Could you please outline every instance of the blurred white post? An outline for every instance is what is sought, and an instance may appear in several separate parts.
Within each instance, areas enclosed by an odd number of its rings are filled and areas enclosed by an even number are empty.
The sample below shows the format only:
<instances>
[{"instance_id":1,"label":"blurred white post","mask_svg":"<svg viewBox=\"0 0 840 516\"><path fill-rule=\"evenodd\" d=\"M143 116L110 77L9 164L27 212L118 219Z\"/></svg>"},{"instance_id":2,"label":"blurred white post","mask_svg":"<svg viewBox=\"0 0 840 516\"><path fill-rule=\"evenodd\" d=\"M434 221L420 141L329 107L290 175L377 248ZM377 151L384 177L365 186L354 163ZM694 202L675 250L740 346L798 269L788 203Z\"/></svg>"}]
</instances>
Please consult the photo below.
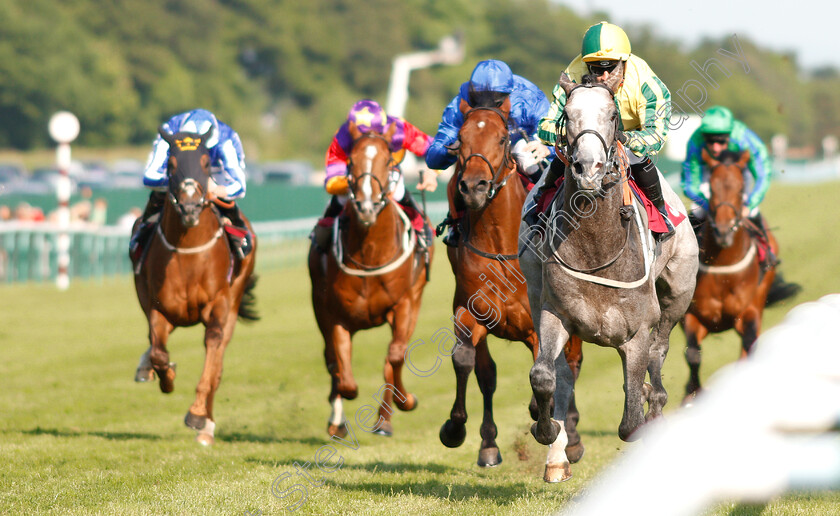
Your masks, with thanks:
<instances>
[{"instance_id":1,"label":"blurred white post","mask_svg":"<svg viewBox=\"0 0 840 516\"><path fill-rule=\"evenodd\" d=\"M69 168L71 164L71 152L70 143L78 136L80 127L77 117L68 111L61 111L54 114L49 121L49 134L58 143L57 150L57 165L60 173L60 177L57 185L58 215L58 224L60 228L57 244L57 255L58 268L56 284L60 290L66 290L69 286L69 265L70 261L69 252L70 238L68 230L70 221L69 202L71 190L71 184L69 176Z\"/></svg>"},{"instance_id":2,"label":"blurred white post","mask_svg":"<svg viewBox=\"0 0 840 516\"><path fill-rule=\"evenodd\" d=\"M411 71L433 66L437 64L455 65L461 63L464 57L464 44L461 34L455 34L444 38L440 41L437 50L398 55L393 60L386 107L386 114L397 117L403 117L409 94L409 78ZM407 152L403 164L403 169L416 169L415 157Z\"/></svg>"}]
</instances>

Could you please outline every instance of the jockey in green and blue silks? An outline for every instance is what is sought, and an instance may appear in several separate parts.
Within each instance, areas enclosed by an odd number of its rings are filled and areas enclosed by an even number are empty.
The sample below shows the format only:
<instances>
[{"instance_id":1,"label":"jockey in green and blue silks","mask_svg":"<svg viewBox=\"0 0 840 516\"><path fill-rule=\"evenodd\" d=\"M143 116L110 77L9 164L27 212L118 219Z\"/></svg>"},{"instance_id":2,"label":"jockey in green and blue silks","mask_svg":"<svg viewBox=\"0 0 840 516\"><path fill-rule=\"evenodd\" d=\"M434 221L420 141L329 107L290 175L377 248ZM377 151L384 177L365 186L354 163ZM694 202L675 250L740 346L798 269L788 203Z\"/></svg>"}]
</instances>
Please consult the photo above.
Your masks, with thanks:
<instances>
[{"instance_id":1,"label":"jockey in green and blue silks","mask_svg":"<svg viewBox=\"0 0 840 516\"><path fill-rule=\"evenodd\" d=\"M713 158L717 158L723 150L738 152L748 149L751 157L747 167L752 177L752 187L745 199L745 205L748 209L750 218L758 217L758 207L764 198L769 187L771 174L771 163L767 149L759 137L742 122L735 119L729 109L721 106L715 106L708 109L704 115L700 126L692 135L688 142L681 183L685 195L693 201L692 212L695 218L700 219L704 218L708 210L709 185L709 172L702 159L702 150L705 148Z\"/></svg>"},{"instance_id":2,"label":"jockey in green and blue silks","mask_svg":"<svg viewBox=\"0 0 840 516\"><path fill-rule=\"evenodd\" d=\"M213 131L206 145L211 163L211 178L215 186L211 186L211 194L229 204L225 207L218 204L221 214L231 221L227 232L232 247L239 256L244 257L252 250L252 237L245 224L235 200L243 198L246 192L246 182L244 153L240 138L232 128L219 120L209 111L202 109L195 109L173 116L163 124L161 128L170 133L187 132L204 135L211 127ZM140 226L131 240L130 247L133 254L144 238L149 235L152 224L149 219L161 211L165 202L168 185L167 164L169 157L169 144L158 134L153 143L153 147L144 170L143 184L152 190L141 220Z\"/></svg>"}]
</instances>

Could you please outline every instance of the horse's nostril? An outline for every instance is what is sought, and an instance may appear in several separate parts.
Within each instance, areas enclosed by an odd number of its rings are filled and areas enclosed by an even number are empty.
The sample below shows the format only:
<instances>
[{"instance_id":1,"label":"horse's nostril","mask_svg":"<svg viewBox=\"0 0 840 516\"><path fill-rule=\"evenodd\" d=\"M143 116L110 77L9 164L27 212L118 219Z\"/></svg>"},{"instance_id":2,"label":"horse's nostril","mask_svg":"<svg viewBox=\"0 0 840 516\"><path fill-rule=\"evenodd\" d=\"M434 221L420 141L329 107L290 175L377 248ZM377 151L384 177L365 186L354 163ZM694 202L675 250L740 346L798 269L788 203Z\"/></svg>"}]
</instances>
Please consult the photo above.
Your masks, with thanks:
<instances>
[{"instance_id":1,"label":"horse's nostril","mask_svg":"<svg viewBox=\"0 0 840 516\"><path fill-rule=\"evenodd\" d=\"M461 180L458 184L459 191L462 193L467 193L469 189L465 181Z\"/></svg>"}]
</instances>

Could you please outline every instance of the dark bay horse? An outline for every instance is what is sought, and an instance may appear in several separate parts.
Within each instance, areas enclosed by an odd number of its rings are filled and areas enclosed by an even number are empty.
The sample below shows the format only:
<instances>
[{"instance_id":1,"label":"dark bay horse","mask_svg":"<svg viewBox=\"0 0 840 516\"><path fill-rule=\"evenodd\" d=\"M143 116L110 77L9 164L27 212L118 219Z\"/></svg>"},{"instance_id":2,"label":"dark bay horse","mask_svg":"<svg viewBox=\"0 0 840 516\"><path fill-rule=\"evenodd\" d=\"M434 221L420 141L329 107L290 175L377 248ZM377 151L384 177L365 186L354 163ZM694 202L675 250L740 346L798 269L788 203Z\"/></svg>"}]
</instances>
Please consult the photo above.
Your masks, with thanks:
<instances>
[{"instance_id":1,"label":"dark bay horse","mask_svg":"<svg viewBox=\"0 0 840 516\"><path fill-rule=\"evenodd\" d=\"M540 414L531 431L539 443L550 445L544 479L549 482L564 481L572 475L566 452L566 409L575 382L562 349L572 334L588 342L617 349L623 365L625 400L622 419L618 430L620 439L628 440L645 421L659 416L668 398L661 380L661 368L668 350L670 333L686 312L694 290L697 267L697 241L689 224L679 224L673 237L661 243L656 255L643 209L624 204L624 182L616 159L620 148L615 141L619 115L613 98L623 76L622 63L605 83L587 82L577 86L564 73L559 82L568 97L565 109L565 134L569 144L561 151L571 163L565 167L564 192L552 201L547 235L524 250L520 260L527 282L534 321L540 336L539 354L529 376ZM662 187L666 202L686 213L680 200L663 180ZM524 239L536 238L524 222L521 230ZM647 370L651 384L644 383ZM650 407L645 415L645 401Z\"/></svg>"},{"instance_id":2,"label":"dark bay horse","mask_svg":"<svg viewBox=\"0 0 840 516\"><path fill-rule=\"evenodd\" d=\"M357 331L389 324L392 334L384 366L385 383L374 397L379 404L379 420L371 427L362 429L386 436L392 435L391 410L392 401L402 411L411 411L417 406L417 398L407 391L402 380L402 371L407 344L415 328L421 303L421 296L427 281L425 258L416 248L416 235L405 213L391 197L393 185L389 176L396 165L389 146L395 125L391 125L384 135L370 132L363 135L352 121L349 128L354 141L349 157L348 173L349 199L345 208L346 218L336 217L331 252L321 253L313 241L308 260L314 313L325 342L324 356L331 383L329 398L332 410L327 429L329 434L343 436L347 433L342 399L355 399L359 392L351 367L352 337ZM431 246L429 250L429 265L434 251Z\"/></svg>"},{"instance_id":3,"label":"dark bay horse","mask_svg":"<svg viewBox=\"0 0 840 516\"><path fill-rule=\"evenodd\" d=\"M497 466L502 460L496 441L497 429L493 417L493 396L496 386L496 367L487 344L488 335L523 343L537 357L538 339L531 319L525 280L520 269L518 257L518 219L527 193L518 175L512 154L508 122L510 103L508 98L501 107L472 107L462 101L460 108L465 120L459 132L457 175L449 184L448 193L451 205L458 189L466 207L465 225L458 247L448 247L448 256L456 282L453 304L454 332L459 344L451 355L456 376L456 397L449 417L440 430L440 440L446 447L458 447L464 442L466 435L466 386L470 373L474 370L484 401L483 421L480 427L481 443L477 462L480 467ZM532 413L536 418L536 405L532 402Z\"/></svg>"},{"instance_id":4,"label":"dark bay horse","mask_svg":"<svg viewBox=\"0 0 840 516\"><path fill-rule=\"evenodd\" d=\"M752 222L742 216L745 184L744 172L750 159L749 150L738 153L726 151L716 160L704 148L702 158L711 171L710 184L709 212L701 228L700 265L694 297L682 324L687 343L686 356L690 372L684 402L690 402L701 388L699 374L701 359L701 342L706 335L734 329L741 337L741 356L746 357L759 335L763 312L769 291L776 275L775 266L762 273L758 253L758 244L747 227ZM777 257L779 252L777 241L768 229L767 233L770 246Z\"/></svg>"},{"instance_id":5,"label":"dark bay horse","mask_svg":"<svg viewBox=\"0 0 840 516\"><path fill-rule=\"evenodd\" d=\"M198 431L197 441L205 445L213 444L215 424L213 413L214 396L221 380L223 355L232 336L237 319L253 320L257 318L252 308L256 241L254 236L254 251L242 260L234 259L221 223L209 197L210 159L205 145L213 128L203 135L181 132L171 135L162 128L158 132L170 145L167 173L169 178L167 199L154 234L151 238L140 269L135 278L137 297L148 320L150 347L143 359L149 359L160 380L161 392L170 393L174 388L175 369L169 361L167 341L174 328L201 324L205 326L205 363L196 391L196 397L185 418L185 425ZM142 359L138 377L143 375Z\"/></svg>"}]
</instances>

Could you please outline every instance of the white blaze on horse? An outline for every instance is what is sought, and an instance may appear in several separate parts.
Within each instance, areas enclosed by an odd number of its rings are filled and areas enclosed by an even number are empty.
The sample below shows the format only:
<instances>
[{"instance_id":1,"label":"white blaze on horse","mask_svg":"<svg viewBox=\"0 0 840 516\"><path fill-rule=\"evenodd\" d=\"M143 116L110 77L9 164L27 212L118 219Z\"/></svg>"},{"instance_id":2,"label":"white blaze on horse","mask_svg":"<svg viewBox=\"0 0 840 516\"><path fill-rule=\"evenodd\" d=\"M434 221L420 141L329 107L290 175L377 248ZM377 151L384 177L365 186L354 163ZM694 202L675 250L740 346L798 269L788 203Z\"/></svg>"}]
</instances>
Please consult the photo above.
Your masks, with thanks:
<instances>
[{"instance_id":1,"label":"white blaze on horse","mask_svg":"<svg viewBox=\"0 0 840 516\"><path fill-rule=\"evenodd\" d=\"M616 140L618 114L614 99L621 75L621 67L604 83L575 84L564 75L559 82L568 96L565 108L568 165L564 169L563 194L556 197L550 207L549 222L542 237L525 223L520 227L520 243L525 243L519 260L527 280L533 320L540 337L539 354L529 376L540 414L531 431L539 443L550 445L544 479L549 482L564 481L572 475L564 449L566 445L565 418L575 380L562 350L572 334L600 346L616 348L624 368L625 405L618 432L622 440L630 440L634 432L646 421L659 416L668 398L661 380L661 368L669 346L669 334L685 313L692 298L698 266L696 239L689 224L679 224L673 237L655 246L648 230L646 213L634 202L625 207L624 182L619 165L621 149ZM684 214L686 208L665 181L661 183L666 204ZM650 384L645 384L645 371L650 375ZM555 413L549 414L552 398ZM649 404L648 413L644 413L644 402Z\"/></svg>"}]
</instances>

